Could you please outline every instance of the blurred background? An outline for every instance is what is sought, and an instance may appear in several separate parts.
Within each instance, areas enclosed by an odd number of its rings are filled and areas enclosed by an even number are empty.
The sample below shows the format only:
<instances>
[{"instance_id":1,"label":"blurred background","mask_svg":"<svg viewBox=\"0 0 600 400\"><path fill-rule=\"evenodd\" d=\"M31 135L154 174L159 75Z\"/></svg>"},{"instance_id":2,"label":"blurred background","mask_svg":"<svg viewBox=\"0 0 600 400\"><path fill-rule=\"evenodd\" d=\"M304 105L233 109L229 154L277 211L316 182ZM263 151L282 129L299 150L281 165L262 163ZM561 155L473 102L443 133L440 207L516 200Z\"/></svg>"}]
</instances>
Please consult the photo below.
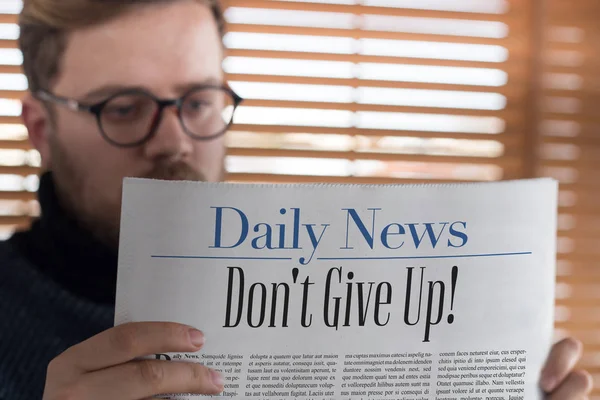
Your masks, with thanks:
<instances>
[{"instance_id":1,"label":"blurred background","mask_svg":"<svg viewBox=\"0 0 600 400\"><path fill-rule=\"evenodd\" d=\"M600 0L589 0L229 0L224 2L230 30L225 39L227 55L223 66L231 87L247 99L228 138L229 152L226 164L231 182L319 182L374 183L488 181L547 176L560 180L556 317L556 338L571 334L584 341L586 348L582 363L600 383L600 221L600 17ZM39 209L35 200L39 155L29 147L20 119L20 98L28 86L20 67L22 59L15 40L20 33L16 24L21 0L0 0L0 239L8 237L16 227L26 226ZM591 398L600 400L600 390Z\"/></svg>"}]
</instances>

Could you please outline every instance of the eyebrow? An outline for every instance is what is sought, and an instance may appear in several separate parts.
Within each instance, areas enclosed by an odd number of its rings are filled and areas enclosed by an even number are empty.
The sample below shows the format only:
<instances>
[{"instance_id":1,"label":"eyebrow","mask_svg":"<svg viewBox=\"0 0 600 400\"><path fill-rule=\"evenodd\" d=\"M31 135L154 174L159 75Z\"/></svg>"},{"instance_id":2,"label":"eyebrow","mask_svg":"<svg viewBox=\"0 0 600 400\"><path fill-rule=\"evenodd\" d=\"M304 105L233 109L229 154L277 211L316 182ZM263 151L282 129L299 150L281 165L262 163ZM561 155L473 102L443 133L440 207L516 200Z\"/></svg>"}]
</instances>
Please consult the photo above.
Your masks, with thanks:
<instances>
[{"instance_id":1,"label":"eyebrow","mask_svg":"<svg viewBox=\"0 0 600 400\"><path fill-rule=\"evenodd\" d=\"M142 86L131 86L119 84L107 84L84 94L81 98L83 102L88 102L112 95L118 92L128 90L141 90L151 92L149 88ZM211 77L201 81L179 85L175 87L176 92L181 93L196 87L207 86L220 86L224 84L223 80Z\"/></svg>"}]
</instances>

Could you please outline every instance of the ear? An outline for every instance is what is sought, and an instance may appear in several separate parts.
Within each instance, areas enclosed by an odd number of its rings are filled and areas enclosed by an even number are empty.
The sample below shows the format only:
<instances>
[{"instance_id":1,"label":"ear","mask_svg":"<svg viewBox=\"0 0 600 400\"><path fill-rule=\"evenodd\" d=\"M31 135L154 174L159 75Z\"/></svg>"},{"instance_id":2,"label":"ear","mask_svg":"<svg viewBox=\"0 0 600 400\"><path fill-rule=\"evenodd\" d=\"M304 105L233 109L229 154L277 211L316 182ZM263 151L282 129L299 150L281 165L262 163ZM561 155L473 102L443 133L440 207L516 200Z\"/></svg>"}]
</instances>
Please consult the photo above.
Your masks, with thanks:
<instances>
[{"instance_id":1,"label":"ear","mask_svg":"<svg viewBox=\"0 0 600 400\"><path fill-rule=\"evenodd\" d=\"M48 170L51 166L50 138L51 126L51 122L47 110L40 101L36 99L29 93L22 99L22 119L24 124L28 131L29 140L33 147L40 153L42 165L41 166L43 170Z\"/></svg>"}]
</instances>

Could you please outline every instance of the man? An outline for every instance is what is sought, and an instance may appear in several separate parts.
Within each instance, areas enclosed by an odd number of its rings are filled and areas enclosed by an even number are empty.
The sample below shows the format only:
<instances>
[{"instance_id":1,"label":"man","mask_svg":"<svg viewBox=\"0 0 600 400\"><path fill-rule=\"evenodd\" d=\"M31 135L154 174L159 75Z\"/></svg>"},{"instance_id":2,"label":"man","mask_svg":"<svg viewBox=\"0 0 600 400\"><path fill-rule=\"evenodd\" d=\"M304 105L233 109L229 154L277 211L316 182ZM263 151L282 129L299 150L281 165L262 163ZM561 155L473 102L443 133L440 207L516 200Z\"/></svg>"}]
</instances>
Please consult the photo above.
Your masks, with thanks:
<instances>
[{"instance_id":1,"label":"man","mask_svg":"<svg viewBox=\"0 0 600 400\"><path fill-rule=\"evenodd\" d=\"M21 46L31 93L23 101L23 118L33 145L41 153L43 171L39 193L42 215L29 231L19 233L0 246L0 400L43 399L49 400L142 399L165 393L217 394L224 389L220 374L196 364L172 363L158 360L138 361L141 356L159 353L196 351L205 345L202 333L193 328L169 323L138 323L112 328L116 277L120 203L123 176L220 181L224 170L223 109L230 110L240 100L222 84L222 14L215 0L131 0L127 1L71 0L26 0L21 18ZM551 399L584 399L591 389L589 373L573 370L581 354L581 344L571 338L554 345L540 383Z\"/></svg>"}]
</instances>

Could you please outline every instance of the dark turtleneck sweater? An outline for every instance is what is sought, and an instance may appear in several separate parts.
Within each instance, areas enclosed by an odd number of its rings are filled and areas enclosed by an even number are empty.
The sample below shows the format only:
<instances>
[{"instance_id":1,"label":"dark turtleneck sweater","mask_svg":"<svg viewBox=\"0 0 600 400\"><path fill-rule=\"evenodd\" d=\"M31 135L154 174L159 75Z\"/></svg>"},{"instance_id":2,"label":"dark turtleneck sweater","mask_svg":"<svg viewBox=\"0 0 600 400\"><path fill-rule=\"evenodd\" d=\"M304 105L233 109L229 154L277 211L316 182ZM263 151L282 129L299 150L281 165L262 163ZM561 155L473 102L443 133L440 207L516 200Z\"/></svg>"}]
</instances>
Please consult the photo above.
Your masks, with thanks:
<instances>
[{"instance_id":1,"label":"dark turtleneck sweater","mask_svg":"<svg viewBox=\"0 0 600 400\"><path fill-rule=\"evenodd\" d=\"M113 326L114 304L117 269L117 253L96 240L65 213L58 201L51 172L41 176L38 196L41 207L41 217L33 223L30 229L16 234L6 242L0 242L0 400L33 400L42 398L47 366L50 361L66 349Z\"/></svg>"}]
</instances>

